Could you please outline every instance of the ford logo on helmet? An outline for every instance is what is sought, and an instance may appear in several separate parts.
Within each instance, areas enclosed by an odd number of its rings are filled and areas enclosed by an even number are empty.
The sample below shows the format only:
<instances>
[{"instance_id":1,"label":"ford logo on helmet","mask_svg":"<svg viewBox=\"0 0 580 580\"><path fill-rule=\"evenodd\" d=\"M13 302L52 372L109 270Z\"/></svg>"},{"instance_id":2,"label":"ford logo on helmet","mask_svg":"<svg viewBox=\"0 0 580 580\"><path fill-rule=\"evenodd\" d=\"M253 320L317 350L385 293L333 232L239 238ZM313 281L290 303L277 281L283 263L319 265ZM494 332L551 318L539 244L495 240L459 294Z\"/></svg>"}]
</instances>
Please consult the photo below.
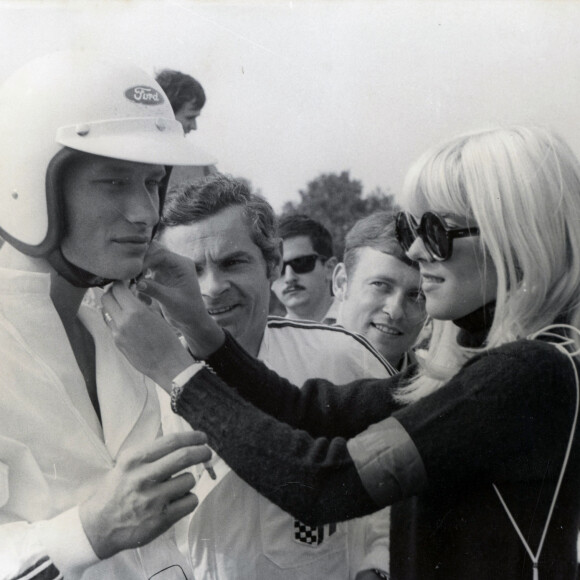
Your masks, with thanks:
<instances>
[{"instance_id":1,"label":"ford logo on helmet","mask_svg":"<svg viewBox=\"0 0 580 580\"><path fill-rule=\"evenodd\" d=\"M124 93L127 99L140 104L151 105L158 105L164 102L164 98L161 92L152 87L140 85L142 86L135 86L128 89Z\"/></svg>"}]
</instances>

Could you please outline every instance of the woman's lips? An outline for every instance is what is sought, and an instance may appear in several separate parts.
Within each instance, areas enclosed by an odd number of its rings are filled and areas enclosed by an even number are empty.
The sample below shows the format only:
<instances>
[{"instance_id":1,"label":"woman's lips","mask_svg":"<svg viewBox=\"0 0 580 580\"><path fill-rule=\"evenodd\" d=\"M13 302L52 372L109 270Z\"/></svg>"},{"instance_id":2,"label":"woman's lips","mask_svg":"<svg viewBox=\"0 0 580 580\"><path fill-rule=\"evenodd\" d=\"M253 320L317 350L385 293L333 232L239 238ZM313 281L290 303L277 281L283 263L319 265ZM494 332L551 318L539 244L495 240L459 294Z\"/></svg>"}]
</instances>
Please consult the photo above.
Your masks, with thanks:
<instances>
[{"instance_id":1,"label":"woman's lips","mask_svg":"<svg viewBox=\"0 0 580 580\"><path fill-rule=\"evenodd\" d=\"M421 276L421 288L423 292L427 292L435 288L444 282L444 278L428 274L422 273Z\"/></svg>"}]
</instances>

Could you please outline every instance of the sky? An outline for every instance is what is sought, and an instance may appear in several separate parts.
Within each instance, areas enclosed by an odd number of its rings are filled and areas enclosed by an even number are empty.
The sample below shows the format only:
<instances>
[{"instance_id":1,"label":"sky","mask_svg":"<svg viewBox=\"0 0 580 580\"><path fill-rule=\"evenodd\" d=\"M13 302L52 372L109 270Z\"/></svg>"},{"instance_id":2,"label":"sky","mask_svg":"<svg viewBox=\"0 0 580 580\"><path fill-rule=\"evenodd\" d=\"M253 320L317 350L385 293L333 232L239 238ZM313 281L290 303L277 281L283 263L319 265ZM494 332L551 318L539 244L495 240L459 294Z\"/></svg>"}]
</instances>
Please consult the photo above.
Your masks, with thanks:
<instances>
[{"instance_id":1,"label":"sky","mask_svg":"<svg viewBox=\"0 0 580 580\"><path fill-rule=\"evenodd\" d=\"M279 210L286 201L299 201L298 191L322 173L350 171L351 177L361 181L367 194L377 187L395 192L400 189L407 168L426 148L455 134L495 124L528 123L548 125L560 132L580 155L580 0L400 0L203 1L199 0L0 0L0 81L25 62L39 55L65 48L96 49L129 59L149 72L170 67L195 76L203 85L208 99L198 122L198 130L187 137L217 157L219 170L246 178Z\"/></svg>"}]
</instances>

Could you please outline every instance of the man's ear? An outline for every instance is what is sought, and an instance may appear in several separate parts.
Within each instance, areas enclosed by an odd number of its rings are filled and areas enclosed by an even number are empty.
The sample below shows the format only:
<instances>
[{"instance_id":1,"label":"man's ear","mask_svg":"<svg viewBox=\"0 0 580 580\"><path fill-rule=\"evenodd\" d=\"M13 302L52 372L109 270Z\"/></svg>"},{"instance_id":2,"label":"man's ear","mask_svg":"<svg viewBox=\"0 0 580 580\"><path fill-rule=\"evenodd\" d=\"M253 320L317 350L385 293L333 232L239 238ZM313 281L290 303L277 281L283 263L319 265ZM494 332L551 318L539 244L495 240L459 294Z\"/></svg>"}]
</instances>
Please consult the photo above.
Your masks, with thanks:
<instances>
[{"instance_id":1,"label":"man's ear","mask_svg":"<svg viewBox=\"0 0 580 580\"><path fill-rule=\"evenodd\" d=\"M280 237L278 243L278 248L275 256L269 264L268 278L271 283L280 278L283 261L283 241Z\"/></svg>"},{"instance_id":2,"label":"man's ear","mask_svg":"<svg viewBox=\"0 0 580 580\"><path fill-rule=\"evenodd\" d=\"M335 258L334 256L327 259L324 264L325 271L327 282L331 282L333 277L333 273L338 261L336 257Z\"/></svg>"},{"instance_id":3,"label":"man's ear","mask_svg":"<svg viewBox=\"0 0 580 580\"><path fill-rule=\"evenodd\" d=\"M341 302L345 299L347 291L347 276L345 264L341 262L335 266L332 278L332 283L333 293L336 298Z\"/></svg>"}]
</instances>

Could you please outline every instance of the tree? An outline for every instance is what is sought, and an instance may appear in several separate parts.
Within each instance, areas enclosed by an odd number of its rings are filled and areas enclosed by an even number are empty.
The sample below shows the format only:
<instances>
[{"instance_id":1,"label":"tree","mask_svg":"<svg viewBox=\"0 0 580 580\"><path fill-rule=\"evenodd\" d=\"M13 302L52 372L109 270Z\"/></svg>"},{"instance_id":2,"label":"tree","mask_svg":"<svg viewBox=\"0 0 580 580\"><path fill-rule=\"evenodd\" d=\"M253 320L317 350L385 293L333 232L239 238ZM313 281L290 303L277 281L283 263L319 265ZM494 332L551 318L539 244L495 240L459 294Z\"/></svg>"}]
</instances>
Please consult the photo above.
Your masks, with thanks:
<instances>
[{"instance_id":1,"label":"tree","mask_svg":"<svg viewBox=\"0 0 580 580\"><path fill-rule=\"evenodd\" d=\"M307 184L306 190L299 190L300 201L296 203L288 202L282 207L282 216L299 213L305 214L323 224L331 233L333 237L336 255L340 258L343 252L345 236L355 222L375 211L382 210L391 211L393 207L393 195L377 188L368 195L364 197L362 184L359 180L351 179L349 171L343 171L339 174L333 173L323 174Z\"/></svg>"}]
</instances>

